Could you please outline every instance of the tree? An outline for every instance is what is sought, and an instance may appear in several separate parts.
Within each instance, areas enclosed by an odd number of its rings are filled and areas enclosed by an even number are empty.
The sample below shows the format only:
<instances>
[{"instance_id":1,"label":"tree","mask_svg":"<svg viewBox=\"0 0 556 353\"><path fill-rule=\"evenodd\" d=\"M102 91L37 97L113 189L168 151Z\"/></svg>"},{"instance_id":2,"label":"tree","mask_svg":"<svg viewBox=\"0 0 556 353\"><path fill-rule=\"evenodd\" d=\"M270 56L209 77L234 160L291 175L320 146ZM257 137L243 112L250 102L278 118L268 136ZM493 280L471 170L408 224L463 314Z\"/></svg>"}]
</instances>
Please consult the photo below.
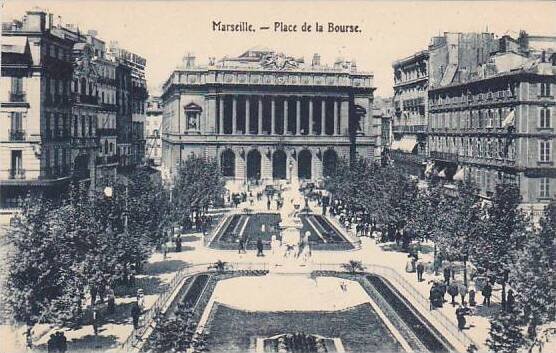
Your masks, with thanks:
<instances>
[{"instance_id":1,"label":"tree","mask_svg":"<svg viewBox=\"0 0 556 353\"><path fill-rule=\"evenodd\" d=\"M505 308L505 289L511 267L515 264L517 253L523 249L526 231L527 221L519 206L521 199L519 187L512 184L501 184L496 186L496 192L492 201L492 205L487 208L483 231L483 234L476 238L477 242L472 255L477 266L491 274L502 286L502 307Z\"/></svg>"},{"instance_id":2,"label":"tree","mask_svg":"<svg viewBox=\"0 0 556 353\"><path fill-rule=\"evenodd\" d=\"M515 312L504 312L500 312L492 319L488 337L486 343L490 350L490 351L498 353L517 353L524 343L524 339L519 326L519 321Z\"/></svg>"},{"instance_id":3,"label":"tree","mask_svg":"<svg viewBox=\"0 0 556 353\"><path fill-rule=\"evenodd\" d=\"M353 260L349 260L349 262L341 265L342 268L348 272L352 274L353 274L365 271L365 266L363 265L361 261Z\"/></svg>"},{"instance_id":4,"label":"tree","mask_svg":"<svg viewBox=\"0 0 556 353\"><path fill-rule=\"evenodd\" d=\"M173 193L174 197L173 202L178 215L185 215L189 217L195 208L202 212L207 209L211 205L221 204L225 193L225 182L217 163L214 159L205 160L205 158L192 155L181 163L174 181L175 186ZM175 220L180 222L180 219Z\"/></svg>"},{"instance_id":5,"label":"tree","mask_svg":"<svg viewBox=\"0 0 556 353\"><path fill-rule=\"evenodd\" d=\"M456 195L445 195L439 205L445 216L437 225L437 232L435 238L435 242L439 248L443 258L447 258L451 261L458 260L464 262L464 283L467 287L467 261L470 254L474 251L477 240L483 235L484 229L484 223L481 218L483 213L480 206L480 199L478 195L478 191L470 184L463 184L459 186Z\"/></svg>"},{"instance_id":6,"label":"tree","mask_svg":"<svg viewBox=\"0 0 556 353\"><path fill-rule=\"evenodd\" d=\"M524 249L519 255L516 264L511 268L510 279L516 294L516 302L520 309L524 322L527 326L528 338L531 342L535 342L537 335L537 329L540 325L552 321L556 318L556 273L555 269L556 245L556 202L552 201L546 208L544 216L540 221L540 230L534 231L528 231Z\"/></svg>"},{"instance_id":7,"label":"tree","mask_svg":"<svg viewBox=\"0 0 556 353\"><path fill-rule=\"evenodd\" d=\"M40 321L45 320L64 323L72 319L72 313L77 311L75 296L79 293L79 280L72 270L73 264L72 252L68 244L70 240L64 230L65 224L65 219L58 217L53 211L53 204L45 199L28 196L24 202L21 213L15 217L14 223L8 230L6 236L9 249L7 256L7 279L5 289L6 302L16 322L25 323L30 328Z\"/></svg>"}]
</instances>

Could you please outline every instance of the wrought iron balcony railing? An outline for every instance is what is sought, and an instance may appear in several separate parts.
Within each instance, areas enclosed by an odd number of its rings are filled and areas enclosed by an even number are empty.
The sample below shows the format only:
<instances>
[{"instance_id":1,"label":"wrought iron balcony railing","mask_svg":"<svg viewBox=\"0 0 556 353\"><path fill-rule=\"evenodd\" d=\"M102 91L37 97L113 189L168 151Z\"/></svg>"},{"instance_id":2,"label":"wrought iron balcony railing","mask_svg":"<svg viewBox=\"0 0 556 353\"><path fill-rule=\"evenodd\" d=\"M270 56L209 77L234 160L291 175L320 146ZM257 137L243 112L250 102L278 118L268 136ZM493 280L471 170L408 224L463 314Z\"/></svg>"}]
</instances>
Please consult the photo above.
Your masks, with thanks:
<instances>
[{"instance_id":1,"label":"wrought iron balcony railing","mask_svg":"<svg viewBox=\"0 0 556 353\"><path fill-rule=\"evenodd\" d=\"M10 129L9 132L9 141L24 141L25 139L25 131L21 129Z\"/></svg>"},{"instance_id":2,"label":"wrought iron balcony railing","mask_svg":"<svg viewBox=\"0 0 556 353\"><path fill-rule=\"evenodd\" d=\"M18 168L14 169L9 169L9 179L25 179L25 170L21 168Z\"/></svg>"}]
</instances>

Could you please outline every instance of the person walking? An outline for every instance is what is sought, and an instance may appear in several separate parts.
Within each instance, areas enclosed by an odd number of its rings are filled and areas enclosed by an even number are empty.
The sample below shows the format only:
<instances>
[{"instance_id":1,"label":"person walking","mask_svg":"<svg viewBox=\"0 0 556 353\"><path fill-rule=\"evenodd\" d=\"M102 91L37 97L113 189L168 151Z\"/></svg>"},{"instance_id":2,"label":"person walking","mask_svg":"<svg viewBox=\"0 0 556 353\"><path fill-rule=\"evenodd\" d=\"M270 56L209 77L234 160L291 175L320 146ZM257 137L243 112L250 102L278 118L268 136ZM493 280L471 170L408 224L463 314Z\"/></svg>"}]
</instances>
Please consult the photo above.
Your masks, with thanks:
<instances>
[{"instance_id":1,"label":"person walking","mask_svg":"<svg viewBox=\"0 0 556 353\"><path fill-rule=\"evenodd\" d=\"M416 269L418 282L419 282L423 281L424 265L420 260L417 264Z\"/></svg>"},{"instance_id":2,"label":"person walking","mask_svg":"<svg viewBox=\"0 0 556 353\"><path fill-rule=\"evenodd\" d=\"M483 296L483 305L487 305L488 308L490 305L490 300L492 293L492 287L490 283L488 281L484 286L481 292L481 293Z\"/></svg>"},{"instance_id":3,"label":"person walking","mask_svg":"<svg viewBox=\"0 0 556 353\"><path fill-rule=\"evenodd\" d=\"M451 271L451 270L450 266L446 266L443 271L444 280L447 285L450 285Z\"/></svg>"},{"instance_id":4,"label":"person walking","mask_svg":"<svg viewBox=\"0 0 556 353\"><path fill-rule=\"evenodd\" d=\"M509 312L513 312L515 301L515 299L512 288L511 290L510 288L508 291L506 302L506 311Z\"/></svg>"},{"instance_id":5,"label":"person walking","mask_svg":"<svg viewBox=\"0 0 556 353\"><path fill-rule=\"evenodd\" d=\"M269 197L267 199L267 210L270 210L271 206L271 201Z\"/></svg>"},{"instance_id":6,"label":"person walking","mask_svg":"<svg viewBox=\"0 0 556 353\"><path fill-rule=\"evenodd\" d=\"M98 334L99 327L100 321L98 309L96 305L93 307L92 318L92 323L94 335L97 336Z\"/></svg>"},{"instance_id":7,"label":"person walking","mask_svg":"<svg viewBox=\"0 0 556 353\"><path fill-rule=\"evenodd\" d=\"M448 290L447 291L449 295L450 295L452 299L451 303L454 307L456 303L455 301L455 298L458 294L459 293L459 289L457 285L453 283L452 284L448 286Z\"/></svg>"},{"instance_id":8,"label":"person walking","mask_svg":"<svg viewBox=\"0 0 556 353\"><path fill-rule=\"evenodd\" d=\"M263 251L263 243L261 238L259 237L257 240L256 246L257 248L257 253L256 255L257 257L264 256Z\"/></svg>"},{"instance_id":9,"label":"person walking","mask_svg":"<svg viewBox=\"0 0 556 353\"><path fill-rule=\"evenodd\" d=\"M107 311L109 315L114 314L115 310L115 297L113 289L109 286L107 286L107 291L106 289L107 295Z\"/></svg>"},{"instance_id":10,"label":"person walking","mask_svg":"<svg viewBox=\"0 0 556 353\"><path fill-rule=\"evenodd\" d=\"M139 325L139 318L141 314L141 311L139 306L137 302L134 302L132 305L131 312L132 320L134 329L138 329Z\"/></svg>"}]
</instances>

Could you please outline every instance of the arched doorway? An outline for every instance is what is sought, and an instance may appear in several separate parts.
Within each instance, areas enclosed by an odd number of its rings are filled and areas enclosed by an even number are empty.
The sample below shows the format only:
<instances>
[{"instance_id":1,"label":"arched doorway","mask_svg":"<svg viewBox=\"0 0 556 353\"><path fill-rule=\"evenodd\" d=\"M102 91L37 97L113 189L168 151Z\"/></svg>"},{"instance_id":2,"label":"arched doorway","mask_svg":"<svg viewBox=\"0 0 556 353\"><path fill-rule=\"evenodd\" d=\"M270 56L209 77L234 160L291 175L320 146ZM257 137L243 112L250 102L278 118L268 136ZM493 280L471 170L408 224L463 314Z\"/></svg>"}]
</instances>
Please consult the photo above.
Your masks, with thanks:
<instances>
[{"instance_id":1,"label":"arched doorway","mask_svg":"<svg viewBox=\"0 0 556 353\"><path fill-rule=\"evenodd\" d=\"M338 160L337 153L332 149L328 149L324 152L323 157L323 176L325 177L329 177L334 175L336 171L337 165L337 158Z\"/></svg>"},{"instance_id":2,"label":"arched doorway","mask_svg":"<svg viewBox=\"0 0 556 353\"><path fill-rule=\"evenodd\" d=\"M226 149L221 155L221 170L224 177L235 177L235 155L233 151L229 149Z\"/></svg>"},{"instance_id":3,"label":"arched doorway","mask_svg":"<svg viewBox=\"0 0 556 353\"><path fill-rule=\"evenodd\" d=\"M247 178L250 179L260 179L261 175L261 155L258 150L251 150L247 155Z\"/></svg>"},{"instance_id":4,"label":"arched doorway","mask_svg":"<svg viewBox=\"0 0 556 353\"><path fill-rule=\"evenodd\" d=\"M82 179L86 179L90 178L89 160L89 156L86 154L80 154L75 158L74 163L74 167L73 174L74 178L81 180Z\"/></svg>"},{"instance_id":5,"label":"arched doorway","mask_svg":"<svg viewBox=\"0 0 556 353\"><path fill-rule=\"evenodd\" d=\"M282 150L277 150L273 153L272 162L272 169L273 179L286 179L287 158L286 153Z\"/></svg>"},{"instance_id":6,"label":"arched doorway","mask_svg":"<svg viewBox=\"0 0 556 353\"><path fill-rule=\"evenodd\" d=\"M298 178L301 179L311 179L312 177L312 156L310 151L305 149L301 151L298 155Z\"/></svg>"}]
</instances>

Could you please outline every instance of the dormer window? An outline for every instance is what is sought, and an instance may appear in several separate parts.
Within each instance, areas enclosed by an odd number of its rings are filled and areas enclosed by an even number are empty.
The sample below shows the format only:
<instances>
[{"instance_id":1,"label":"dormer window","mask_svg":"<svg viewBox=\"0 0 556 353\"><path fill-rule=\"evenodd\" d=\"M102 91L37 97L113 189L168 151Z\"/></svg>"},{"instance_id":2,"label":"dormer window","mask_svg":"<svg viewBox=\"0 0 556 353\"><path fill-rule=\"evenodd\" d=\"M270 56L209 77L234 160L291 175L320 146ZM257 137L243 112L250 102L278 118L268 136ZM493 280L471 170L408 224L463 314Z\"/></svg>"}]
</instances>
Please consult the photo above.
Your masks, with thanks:
<instances>
[{"instance_id":1,"label":"dormer window","mask_svg":"<svg viewBox=\"0 0 556 353\"><path fill-rule=\"evenodd\" d=\"M186 129L189 131L199 131L200 129L200 119L201 111L202 111L201 107L195 104L195 103L191 103L186 106L185 106L184 110L186 119Z\"/></svg>"}]
</instances>

